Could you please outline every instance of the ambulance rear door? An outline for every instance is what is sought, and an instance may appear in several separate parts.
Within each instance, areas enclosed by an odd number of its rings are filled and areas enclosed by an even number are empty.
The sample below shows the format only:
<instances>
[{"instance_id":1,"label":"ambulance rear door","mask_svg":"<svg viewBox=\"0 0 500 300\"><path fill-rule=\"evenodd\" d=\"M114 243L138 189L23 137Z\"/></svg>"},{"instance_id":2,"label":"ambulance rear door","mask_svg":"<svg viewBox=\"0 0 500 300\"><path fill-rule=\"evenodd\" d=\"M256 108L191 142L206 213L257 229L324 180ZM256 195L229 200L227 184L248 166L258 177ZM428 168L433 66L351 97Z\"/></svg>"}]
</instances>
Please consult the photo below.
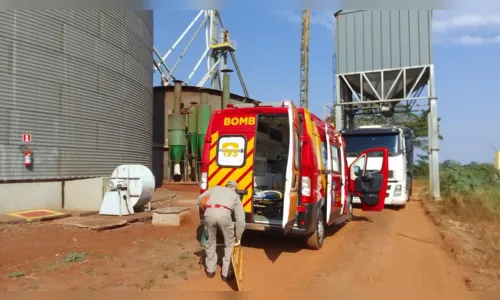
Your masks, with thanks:
<instances>
[{"instance_id":1,"label":"ambulance rear door","mask_svg":"<svg viewBox=\"0 0 500 300\"><path fill-rule=\"evenodd\" d=\"M288 108L289 126L289 148L286 175L283 209L283 219L282 226L285 234L288 234L292 230L296 216L297 211L300 176L300 122L298 110L292 101L285 101L284 106Z\"/></svg>"},{"instance_id":2,"label":"ambulance rear door","mask_svg":"<svg viewBox=\"0 0 500 300\"><path fill-rule=\"evenodd\" d=\"M252 211L254 153L256 126L256 122L257 118L255 113L238 113L236 108L233 114L226 114L229 109L225 109L223 114L219 116L213 126L215 129L211 137L212 142L208 159L209 163L207 175L208 179L208 187L223 186L230 180L235 180L237 183L237 191L242 201L247 218L247 222L250 222L250 218Z\"/></svg>"}]
</instances>

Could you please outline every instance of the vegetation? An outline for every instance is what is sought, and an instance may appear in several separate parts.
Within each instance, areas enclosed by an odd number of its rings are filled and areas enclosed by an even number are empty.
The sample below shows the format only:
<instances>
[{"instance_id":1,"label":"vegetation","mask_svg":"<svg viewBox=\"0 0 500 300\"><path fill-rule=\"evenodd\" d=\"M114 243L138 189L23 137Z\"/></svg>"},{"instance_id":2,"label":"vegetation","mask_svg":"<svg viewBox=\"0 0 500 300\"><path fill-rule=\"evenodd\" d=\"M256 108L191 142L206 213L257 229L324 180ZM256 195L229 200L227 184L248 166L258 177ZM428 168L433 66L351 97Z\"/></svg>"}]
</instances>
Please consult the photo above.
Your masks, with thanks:
<instances>
[{"instance_id":1,"label":"vegetation","mask_svg":"<svg viewBox=\"0 0 500 300\"><path fill-rule=\"evenodd\" d=\"M20 271L15 271L17 272L13 272L9 274L8 273L8 278L14 278L23 277L24 275L24 273Z\"/></svg>"},{"instance_id":2,"label":"vegetation","mask_svg":"<svg viewBox=\"0 0 500 300\"><path fill-rule=\"evenodd\" d=\"M88 255L87 253L78 253L70 252L72 253L68 253L65 257L64 255L63 262L66 263L81 262L85 261L85 260Z\"/></svg>"},{"instance_id":3,"label":"vegetation","mask_svg":"<svg viewBox=\"0 0 500 300\"><path fill-rule=\"evenodd\" d=\"M473 222L494 219L500 219L500 173L494 168L493 164L484 164L472 163L464 165L454 161L446 161L441 164L440 175L441 182L440 183L443 200L440 204L441 212L461 221Z\"/></svg>"}]
</instances>

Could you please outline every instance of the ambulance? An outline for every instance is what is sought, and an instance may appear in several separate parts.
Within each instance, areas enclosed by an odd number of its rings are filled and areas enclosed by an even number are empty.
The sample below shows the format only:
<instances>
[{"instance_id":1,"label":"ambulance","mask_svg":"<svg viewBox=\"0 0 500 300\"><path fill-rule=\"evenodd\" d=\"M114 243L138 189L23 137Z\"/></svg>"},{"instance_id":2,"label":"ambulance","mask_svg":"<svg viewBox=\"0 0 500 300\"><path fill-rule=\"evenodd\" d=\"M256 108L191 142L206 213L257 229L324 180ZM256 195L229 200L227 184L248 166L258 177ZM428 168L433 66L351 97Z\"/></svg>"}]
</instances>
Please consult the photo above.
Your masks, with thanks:
<instances>
[{"instance_id":1,"label":"ambulance","mask_svg":"<svg viewBox=\"0 0 500 300\"><path fill-rule=\"evenodd\" d=\"M228 180L236 180L246 216L246 230L274 232L290 236L298 236L304 239L308 248L317 250L322 247L327 227L350 221L353 215L352 200L354 195L360 199L362 211L383 211L388 179L388 150L384 148L375 148L367 149L358 155L349 166L347 163L344 140L332 124L325 122L306 109L296 107L292 101L284 101L279 103L229 104L226 108L214 111L209 123L203 146L201 173L201 192L218 185L225 185ZM373 157L382 158L379 170L370 169L367 173L367 162Z\"/></svg>"}]
</instances>

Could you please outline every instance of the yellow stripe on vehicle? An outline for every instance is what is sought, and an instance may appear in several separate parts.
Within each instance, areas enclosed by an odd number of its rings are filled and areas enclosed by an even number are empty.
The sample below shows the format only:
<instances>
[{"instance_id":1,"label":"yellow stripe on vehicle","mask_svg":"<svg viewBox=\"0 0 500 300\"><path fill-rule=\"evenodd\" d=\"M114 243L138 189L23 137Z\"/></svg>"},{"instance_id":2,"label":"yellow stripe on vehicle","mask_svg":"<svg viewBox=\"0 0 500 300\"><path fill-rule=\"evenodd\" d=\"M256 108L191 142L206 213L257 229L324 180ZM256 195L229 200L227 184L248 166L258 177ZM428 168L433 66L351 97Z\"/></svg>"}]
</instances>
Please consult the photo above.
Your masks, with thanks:
<instances>
[{"instance_id":1,"label":"yellow stripe on vehicle","mask_svg":"<svg viewBox=\"0 0 500 300\"><path fill-rule=\"evenodd\" d=\"M211 143L214 143L212 147L212 145L209 146L211 146L210 150L209 161L211 161L216 157L217 151L216 153L217 149L218 131L217 131L211 135ZM215 140L215 143L214 142Z\"/></svg>"},{"instance_id":2,"label":"yellow stripe on vehicle","mask_svg":"<svg viewBox=\"0 0 500 300\"><path fill-rule=\"evenodd\" d=\"M244 166L239 168L219 168L219 167L214 159L213 163L209 167L209 171L208 176L210 179L208 184L209 188L213 187L219 184L223 185L229 180L236 180L240 178L249 168L253 167L253 154L249 155L250 151L251 153L254 148L255 140L253 137L248 141L246 152L247 157ZM238 184L238 188L242 188L246 187L246 185ZM233 171L233 173L229 176L226 175ZM216 174L211 178L210 178L215 172ZM226 182L221 182L223 180ZM252 172L248 172L251 174Z\"/></svg>"}]
</instances>

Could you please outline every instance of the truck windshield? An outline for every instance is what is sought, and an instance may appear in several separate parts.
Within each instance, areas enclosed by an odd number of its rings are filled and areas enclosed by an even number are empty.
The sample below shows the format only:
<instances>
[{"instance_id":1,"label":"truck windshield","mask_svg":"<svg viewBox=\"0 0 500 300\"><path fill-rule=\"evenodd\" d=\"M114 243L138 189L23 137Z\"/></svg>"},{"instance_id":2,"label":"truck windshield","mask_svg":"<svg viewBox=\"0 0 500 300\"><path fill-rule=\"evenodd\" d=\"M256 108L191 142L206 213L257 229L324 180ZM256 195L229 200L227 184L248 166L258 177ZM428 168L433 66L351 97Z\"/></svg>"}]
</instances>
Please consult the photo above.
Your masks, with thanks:
<instances>
[{"instance_id":1,"label":"truck windshield","mask_svg":"<svg viewBox=\"0 0 500 300\"><path fill-rule=\"evenodd\" d=\"M376 148L381 147L388 148L389 154L391 156L397 155L399 152L401 147L400 145L399 136L396 132L396 134L386 134L382 135L376 134L368 134L364 135L360 134L352 135L344 135L345 142L346 146L346 154L349 156L356 156L360 154L367 149L372 148Z\"/></svg>"}]
</instances>

